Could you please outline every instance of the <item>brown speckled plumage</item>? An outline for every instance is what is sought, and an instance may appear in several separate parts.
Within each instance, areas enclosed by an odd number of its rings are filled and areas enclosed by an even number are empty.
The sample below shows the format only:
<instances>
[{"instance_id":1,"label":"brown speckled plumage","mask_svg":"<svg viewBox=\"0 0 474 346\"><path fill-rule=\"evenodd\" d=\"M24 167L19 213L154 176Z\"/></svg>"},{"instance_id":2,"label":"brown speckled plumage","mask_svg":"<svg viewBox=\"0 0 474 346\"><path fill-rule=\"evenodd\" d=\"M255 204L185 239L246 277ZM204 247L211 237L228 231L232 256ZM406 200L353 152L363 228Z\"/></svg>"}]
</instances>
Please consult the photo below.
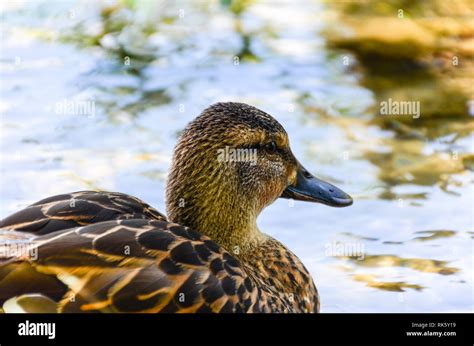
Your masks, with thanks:
<instances>
[{"instance_id":1,"label":"brown speckled plumage","mask_svg":"<svg viewBox=\"0 0 474 346\"><path fill-rule=\"evenodd\" d=\"M28 252L19 254L0 250L0 303L6 312L12 307L37 312L319 312L319 297L311 276L298 258L281 243L258 230L256 219L261 210L274 201L296 178L297 162L290 150L287 135L282 126L269 115L253 107L238 103L220 103L208 108L186 128L176 147L166 191L168 218L137 198L118 193L85 191L51 197L34 204L0 221L2 245L28 243ZM220 162L216 159L217 151L225 146L258 149L258 162Z\"/></svg>"}]
</instances>

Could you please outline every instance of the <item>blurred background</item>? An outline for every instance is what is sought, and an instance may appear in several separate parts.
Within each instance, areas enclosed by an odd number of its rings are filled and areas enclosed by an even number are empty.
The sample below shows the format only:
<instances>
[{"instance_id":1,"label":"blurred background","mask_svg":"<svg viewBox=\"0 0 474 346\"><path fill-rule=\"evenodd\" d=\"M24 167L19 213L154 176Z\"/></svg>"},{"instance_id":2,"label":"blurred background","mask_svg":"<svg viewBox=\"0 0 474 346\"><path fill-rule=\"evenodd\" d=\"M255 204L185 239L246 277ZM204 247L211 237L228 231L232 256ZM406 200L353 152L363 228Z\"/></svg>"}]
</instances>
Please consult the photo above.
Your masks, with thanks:
<instances>
[{"instance_id":1,"label":"blurred background","mask_svg":"<svg viewBox=\"0 0 474 346\"><path fill-rule=\"evenodd\" d=\"M164 186L172 152L181 129L207 106L218 101L243 101L265 110L279 120L288 131L293 151L311 172L338 185L355 198L354 206L344 209L280 200L265 210L258 220L261 229L283 242L298 255L311 272L321 295L321 312L474 312L473 146L474 6L473 1L285 1L281 0L161 1L142 0L90 1L29 1L1 1L0 83L1 153L0 218L41 199L59 193L90 189L118 191L137 196L164 212ZM420 115L381 112L383 102L416 102L420 108Z\"/></svg>"}]
</instances>

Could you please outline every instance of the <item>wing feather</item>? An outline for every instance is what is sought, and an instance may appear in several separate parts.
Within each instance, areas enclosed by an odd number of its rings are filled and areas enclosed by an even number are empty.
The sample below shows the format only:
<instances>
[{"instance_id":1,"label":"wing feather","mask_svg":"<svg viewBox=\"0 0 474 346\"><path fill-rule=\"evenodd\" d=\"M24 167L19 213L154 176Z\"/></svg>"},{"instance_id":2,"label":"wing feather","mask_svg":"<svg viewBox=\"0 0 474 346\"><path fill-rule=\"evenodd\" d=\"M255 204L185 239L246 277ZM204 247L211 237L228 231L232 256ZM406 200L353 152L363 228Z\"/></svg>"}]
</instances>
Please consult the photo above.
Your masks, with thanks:
<instances>
[{"instance_id":1,"label":"wing feather","mask_svg":"<svg viewBox=\"0 0 474 346\"><path fill-rule=\"evenodd\" d=\"M242 312L252 307L252 311L259 312L257 289L240 265L239 261L207 237L181 226L165 221L138 219L104 221L81 227L68 228L35 237L29 253L36 253L36 258L29 256L19 256L0 265L0 304L16 296L30 294L35 297L41 296L57 303L57 312Z\"/></svg>"},{"instance_id":2,"label":"wing feather","mask_svg":"<svg viewBox=\"0 0 474 346\"><path fill-rule=\"evenodd\" d=\"M33 204L28 207L13 214L0 221L0 228L27 232L39 235L51 233L59 230L112 220L133 219L166 220L165 216L160 213L149 205L139 199L122 193L112 192L81 191L68 194L59 195L47 198Z\"/></svg>"}]
</instances>

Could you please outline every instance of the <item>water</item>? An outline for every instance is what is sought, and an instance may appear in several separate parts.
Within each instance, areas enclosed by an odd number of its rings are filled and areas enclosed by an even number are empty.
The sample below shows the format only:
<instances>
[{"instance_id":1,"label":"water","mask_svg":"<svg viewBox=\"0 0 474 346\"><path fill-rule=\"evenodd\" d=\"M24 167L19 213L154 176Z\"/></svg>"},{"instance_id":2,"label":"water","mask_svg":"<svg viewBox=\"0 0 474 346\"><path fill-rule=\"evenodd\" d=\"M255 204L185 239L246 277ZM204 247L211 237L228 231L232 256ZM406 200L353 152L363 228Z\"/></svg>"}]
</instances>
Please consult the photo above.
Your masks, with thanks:
<instances>
[{"instance_id":1,"label":"water","mask_svg":"<svg viewBox=\"0 0 474 346\"><path fill-rule=\"evenodd\" d=\"M284 243L300 257L312 274L321 295L323 312L433 312L474 311L473 254L472 135L466 121L454 119L395 130L375 122L373 93L359 85L360 76L342 64L341 53L324 48L325 9L322 4L306 1L297 6L292 2L267 2L243 8L239 18L224 3L186 2L163 4L144 1L132 1L133 10L112 2L31 2L2 4L1 73L1 191L0 218L49 195L87 189L101 189L129 193L164 211L164 184L173 148L180 130L204 108L217 101L236 101L249 103L274 115L286 128L295 154L311 172L336 184L355 197L354 206L336 209L320 205L280 200L265 210L259 219L259 227ZM70 104L84 104L86 109L67 111ZM121 27L121 34L112 33Z\"/></svg>"}]
</instances>

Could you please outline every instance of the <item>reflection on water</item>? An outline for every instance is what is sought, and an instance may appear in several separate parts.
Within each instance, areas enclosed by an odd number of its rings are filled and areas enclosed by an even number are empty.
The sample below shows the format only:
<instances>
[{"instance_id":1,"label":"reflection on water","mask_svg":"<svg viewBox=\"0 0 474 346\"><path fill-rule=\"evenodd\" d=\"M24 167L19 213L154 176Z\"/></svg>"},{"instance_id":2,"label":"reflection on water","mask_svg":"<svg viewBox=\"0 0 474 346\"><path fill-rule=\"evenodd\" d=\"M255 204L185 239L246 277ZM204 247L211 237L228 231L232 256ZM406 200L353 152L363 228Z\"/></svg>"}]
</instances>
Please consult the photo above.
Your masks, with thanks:
<instances>
[{"instance_id":1,"label":"reflection on water","mask_svg":"<svg viewBox=\"0 0 474 346\"><path fill-rule=\"evenodd\" d=\"M408 183L420 185L429 185L440 184L444 186L448 185L452 174L464 172L468 167L463 163L472 159L473 155L456 152L455 153L441 152L426 153L426 144L417 140L403 140L403 141L390 139L383 142L394 149L387 153L367 152L367 159L381 168L379 178L388 184L392 185Z\"/></svg>"},{"instance_id":2,"label":"reflection on water","mask_svg":"<svg viewBox=\"0 0 474 346\"><path fill-rule=\"evenodd\" d=\"M368 287L376 288L377 289L390 291L403 292L407 289L413 289L419 291L425 287L415 284L411 284L404 282L385 282L377 281L376 277L372 275L365 275L359 274L353 276L353 279L357 281L366 283Z\"/></svg>"},{"instance_id":3,"label":"reflection on water","mask_svg":"<svg viewBox=\"0 0 474 346\"><path fill-rule=\"evenodd\" d=\"M405 267L422 272L435 273L443 275L450 275L456 273L459 269L452 267L448 267L446 261L442 261L429 259L413 258L403 258L393 255L365 255L363 259L350 257L346 257L352 260L354 264L361 266L372 267Z\"/></svg>"},{"instance_id":4,"label":"reflection on water","mask_svg":"<svg viewBox=\"0 0 474 346\"><path fill-rule=\"evenodd\" d=\"M428 241L440 238L446 238L456 236L454 235L458 232L455 231L447 230L439 230L435 231L419 231L414 233L417 234L424 234L414 238L413 240L418 241Z\"/></svg>"},{"instance_id":5,"label":"reflection on water","mask_svg":"<svg viewBox=\"0 0 474 346\"><path fill-rule=\"evenodd\" d=\"M133 0L124 2L38 1L10 4L2 10L4 22L0 67L1 76L2 156L1 217L49 195L86 189L114 190L136 195L164 212L164 184L173 148L179 131L206 106L214 102L232 100L250 103L275 115L288 131L293 150L308 169L340 186L356 198L351 208L334 209L319 205L280 200L265 210L259 220L259 227L283 242L299 256L312 273L322 298L322 312L395 311L473 311L472 210L473 155L471 146L474 122L463 115L423 117L423 108L419 121L403 121L395 117L382 118L376 109L381 93L392 92L394 79L376 70L364 75L344 60L349 53L326 48L322 32L327 23L328 4L307 1L293 2L216 1L212 2L162 2ZM417 82L408 74L403 77L402 86L419 93L444 96L443 84L435 86ZM65 101L73 104L93 102L95 112L85 115L57 112L57 104ZM350 254L353 249L362 250L362 256ZM366 79L372 73L377 78L371 82ZM329 251L334 244L342 251Z\"/></svg>"}]
</instances>

